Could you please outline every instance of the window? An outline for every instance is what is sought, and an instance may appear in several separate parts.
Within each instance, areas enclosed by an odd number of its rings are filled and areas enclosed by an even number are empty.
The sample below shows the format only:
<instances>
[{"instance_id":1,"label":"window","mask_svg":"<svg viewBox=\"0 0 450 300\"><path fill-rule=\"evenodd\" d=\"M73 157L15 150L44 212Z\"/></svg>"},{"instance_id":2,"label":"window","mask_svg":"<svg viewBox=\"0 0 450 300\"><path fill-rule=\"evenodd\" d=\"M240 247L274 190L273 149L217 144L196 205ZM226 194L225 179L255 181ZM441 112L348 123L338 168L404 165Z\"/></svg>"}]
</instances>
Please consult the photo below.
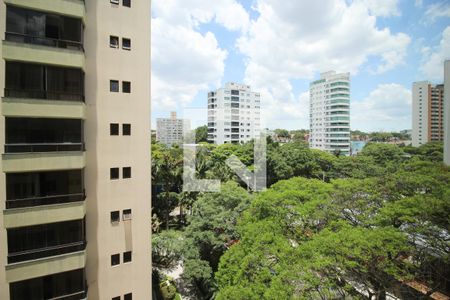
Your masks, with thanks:
<instances>
[{"instance_id":1,"label":"window","mask_svg":"<svg viewBox=\"0 0 450 300\"><path fill-rule=\"evenodd\" d=\"M131 39L127 38L122 38L122 48L125 50L130 50L131 48Z\"/></svg>"},{"instance_id":2,"label":"window","mask_svg":"<svg viewBox=\"0 0 450 300\"><path fill-rule=\"evenodd\" d=\"M111 0L109 1L113 4L119 4L119 0Z\"/></svg>"},{"instance_id":3,"label":"window","mask_svg":"<svg viewBox=\"0 0 450 300\"><path fill-rule=\"evenodd\" d=\"M113 92L119 92L119 81L117 80L110 80L110 91Z\"/></svg>"},{"instance_id":4,"label":"window","mask_svg":"<svg viewBox=\"0 0 450 300\"><path fill-rule=\"evenodd\" d=\"M125 135L130 136L131 134L131 124L122 124L122 134Z\"/></svg>"},{"instance_id":5,"label":"window","mask_svg":"<svg viewBox=\"0 0 450 300\"><path fill-rule=\"evenodd\" d=\"M116 223L120 221L120 211L113 211L110 213L111 217L111 221L112 223Z\"/></svg>"},{"instance_id":6,"label":"window","mask_svg":"<svg viewBox=\"0 0 450 300\"><path fill-rule=\"evenodd\" d=\"M119 38L116 36L110 36L110 47L113 48L117 48L118 50L119 46Z\"/></svg>"},{"instance_id":7,"label":"window","mask_svg":"<svg viewBox=\"0 0 450 300\"><path fill-rule=\"evenodd\" d=\"M123 0L123 6L127 7L131 7L131 0Z\"/></svg>"},{"instance_id":8,"label":"window","mask_svg":"<svg viewBox=\"0 0 450 300\"><path fill-rule=\"evenodd\" d=\"M123 167L122 170L122 177L125 178L131 178L131 167Z\"/></svg>"},{"instance_id":9,"label":"window","mask_svg":"<svg viewBox=\"0 0 450 300\"><path fill-rule=\"evenodd\" d=\"M110 168L110 179L119 179L119 168Z\"/></svg>"},{"instance_id":10,"label":"window","mask_svg":"<svg viewBox=\"0 0 450 300\"><path fill-rule=\"evenodd\" d=\"M119 135L119 124L117 123L111 123L110 126L110 135Z\"/></svg>"},{"instance_id":11,"label":"window","mask_svg":"<svg viewBox=\"0 0 450 300\"><path fill-rule=\"evenodd\" d=\"M132 260L132 252L130 251L126 251L128 252L124 252L123 255L123 261L124 263L131 262Z\"/></svg>"},{"instance_id":12,"label":"window","mask_svg":"<svg viewBox=\"0 0 450 300\"><path fill-rule=\"evenodd\" d=\"M112 300L119 300L122 298L119 296L115 296L117 297L113 297Z\"/></svg>"},{"instance_id":13,"label":"window","mask_svg":"<svg viewBox=\"0 0 450 300\"><path fill-rule=\"evenodd\" d=\"M120 264L120 254L115 254L111 255L111 265L114 266Z\"/></svg>"},{"instance_id":14,"label":"window","mask_svg":"<svg viewBox=\"0 0 450 300\"><path fill-rule=\"evenodd\" d=\"M124 300L132 300L132 293L129 293L127 294L124 295Z\"/></svg>"},{"instance_id":15,"label":"window","mask_svg":"<svg viewBox=\"0 0 450 300\"><path fill-rule=\"evenodd\" d=\"M123 81L122 84L122 92L125 93L130 93L131 91L131 82L125 81Z\"/></svg>"},{"instance_id":16,"label":"window","mask_svg":"<svg viewBox=\"0 0 450 300\"><path fill-rule=\"evenodd\" d=\"M124 210L123 211L123 219L124 221L129 220L133 219L132 218L132 210L130 209L126 209Z\"/></svg>"}]
</instances>

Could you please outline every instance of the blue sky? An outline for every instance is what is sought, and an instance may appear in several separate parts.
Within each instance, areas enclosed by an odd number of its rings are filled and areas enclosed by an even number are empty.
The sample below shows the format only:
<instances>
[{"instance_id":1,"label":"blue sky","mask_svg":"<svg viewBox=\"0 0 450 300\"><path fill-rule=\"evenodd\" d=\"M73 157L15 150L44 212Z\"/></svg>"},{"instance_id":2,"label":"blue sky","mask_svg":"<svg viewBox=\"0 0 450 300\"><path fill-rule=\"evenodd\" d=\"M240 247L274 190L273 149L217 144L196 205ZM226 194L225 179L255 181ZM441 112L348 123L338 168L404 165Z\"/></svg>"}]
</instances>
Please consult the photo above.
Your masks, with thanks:
<instances>
[{"instance_id":1,"label":"blue sky","mask_svg":"<svg viewBox=\"0 0 450 300\"><path fill-rule=\"evenodd\" d=\"M165 117L173 110L180 114L190 108L206 107L206 93L230 81L250 84L254 90L262 92L262 104L265 114L267 127L293 129L308 128L309 103L308 88L310 82L319 77L320 72L332 70L351 73L351 128L369 131L387 131L411 128L411 86L414 81L428 80L439 84L443 79L443 61L450 58L450 1L440 0L323 0L319 1L307 0L217 0L213 1L195 0L154 0L152 15L152 124L159 117Z\"/></svg>"}]
</instances>

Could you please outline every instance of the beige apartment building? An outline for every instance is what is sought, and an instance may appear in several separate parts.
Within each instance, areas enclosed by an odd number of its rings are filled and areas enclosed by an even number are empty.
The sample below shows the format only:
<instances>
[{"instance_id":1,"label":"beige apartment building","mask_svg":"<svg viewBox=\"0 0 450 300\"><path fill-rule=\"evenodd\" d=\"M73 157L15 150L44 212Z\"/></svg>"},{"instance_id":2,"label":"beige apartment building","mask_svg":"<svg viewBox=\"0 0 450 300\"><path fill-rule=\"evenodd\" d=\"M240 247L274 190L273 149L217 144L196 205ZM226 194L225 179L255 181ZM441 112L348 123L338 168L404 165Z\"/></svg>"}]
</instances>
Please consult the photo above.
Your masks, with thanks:
<instances>
[{"instance_id":1,"label":"beige apartment building","mask_svg":"<svg viewBox=\"0 0 450 300\"><path fill-rule=\"evenodd\" d=\"M150 1L114 0L0 0L0 54L0 94L1 98L0 139L2 150L0 181L0 299L23 300L59 299L63 300L91 299L112 300L151 299L151 259L150 146Z\"/></svg>"},{"instance_id":2,"label":"beige apartment building","mask_svg":"<svg viewBox=\"0 0 450 300\"><path fill-rule=\"evenodd\" d=\"M448 166L450 166L450 60L446 60L444 63L444 163Z\"/></svg>"},{"instance_id":3,"label":"beige apartment building","mask_svg":"<svg viewBox=\"0 0 450 300\"><path fill-rule=\"evenodd\" d=\"M412 89L412 105L413 109L412 114L412 145L416 147L431 142L443 141L444 135L444 84L433 85L427 81L422 81L420 82L414 82Z\"/></svg>"}]
</instances>

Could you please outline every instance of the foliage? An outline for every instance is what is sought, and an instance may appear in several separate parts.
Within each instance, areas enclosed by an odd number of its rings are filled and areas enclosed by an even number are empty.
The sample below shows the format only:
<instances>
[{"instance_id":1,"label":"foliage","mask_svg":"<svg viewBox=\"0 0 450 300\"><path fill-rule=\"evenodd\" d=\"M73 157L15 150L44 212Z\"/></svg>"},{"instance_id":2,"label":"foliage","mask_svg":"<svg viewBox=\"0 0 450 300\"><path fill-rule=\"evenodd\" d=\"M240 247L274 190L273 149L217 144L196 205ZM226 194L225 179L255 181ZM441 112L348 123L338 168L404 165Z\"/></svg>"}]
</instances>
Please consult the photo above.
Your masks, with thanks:
<instances>
[{"instance_id":1,"label":"foliage","mask_svg":"<svg viewBox=\"0 0 450 300\"><path fill-rule=\"evenodd\" d=\"M158 234L152 234L152 261L154 266L166 268L170 268L175 267L178 262L181 258L181 254L183 247L183 239L181 233L177 231L169 230L165 230Z\"/></svg>"},{"instance_id":2,"label":"foliage","mask_svg":"<svg viewBox=\"0 0 450 300\"><path fill-rule=\"evenodd\" d=\"M202 126L198 127L195 130L195 142L198 143L207 142L208 129L207 125Z\"/></svg>"}]
</instances>

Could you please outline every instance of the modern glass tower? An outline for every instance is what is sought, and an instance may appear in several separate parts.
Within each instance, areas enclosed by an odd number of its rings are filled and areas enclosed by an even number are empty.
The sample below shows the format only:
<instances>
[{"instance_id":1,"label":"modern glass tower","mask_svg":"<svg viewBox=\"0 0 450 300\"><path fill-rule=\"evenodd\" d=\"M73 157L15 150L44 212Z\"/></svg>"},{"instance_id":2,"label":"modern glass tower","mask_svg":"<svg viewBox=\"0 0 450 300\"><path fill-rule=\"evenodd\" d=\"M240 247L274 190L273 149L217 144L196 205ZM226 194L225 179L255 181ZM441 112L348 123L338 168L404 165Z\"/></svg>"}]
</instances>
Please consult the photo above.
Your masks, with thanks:
<instances>
[{"instance_id":1,"label":"modern glass tower","mask_svg":"<svg viewBox=\"0 0 450 300\"><path fill-rule=\"evenodd\" d=\"M320 79L315 81L310 84L310 135L309 142L311 148L323 150L335 154L350 155L350 73L343 73L337 74L334 70L321 74Z\"/></svg>"},{"instance_id":2,"label":"modern glass tower","mask_svg":"<svg viewBox=\"0 0 450 300\"><path fill-rule=\"evenodd\" d=\"M125 0L40 0L0 0L0 30L2 37L0 44L0 94L1 98L0 141L3 147L0 178L0 299L20 300L25 299L149 299L151 294L150 197L150 59L150 2Z\"/></svg>"}]
</instances>

